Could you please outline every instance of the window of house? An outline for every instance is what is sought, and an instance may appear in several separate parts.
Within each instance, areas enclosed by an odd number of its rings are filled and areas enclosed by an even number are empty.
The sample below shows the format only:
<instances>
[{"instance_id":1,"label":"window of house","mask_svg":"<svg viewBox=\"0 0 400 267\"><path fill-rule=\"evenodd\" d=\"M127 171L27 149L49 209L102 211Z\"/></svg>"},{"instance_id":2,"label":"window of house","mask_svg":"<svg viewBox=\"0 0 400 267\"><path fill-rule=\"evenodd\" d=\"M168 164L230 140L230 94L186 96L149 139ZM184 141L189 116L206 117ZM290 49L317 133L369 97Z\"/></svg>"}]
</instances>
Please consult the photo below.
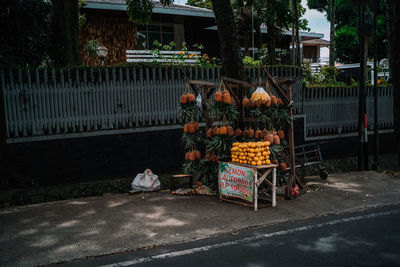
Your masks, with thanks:
<instances>
[{"instance_id":1,"label":"window of house","mask_svg":"<svg viewBox=\"0 0 400 267\"><path fill-rule=\"evenodd\" d=\"M174 40L174 28L173 24L153 24L155 23L147 25L138 25L137 27L138 31L137 36L137 42L138 46L137 49L146 49L148 50L153 48L153 42L157 40L163 44L167 44Z\"/></svg>"}]
</instances>

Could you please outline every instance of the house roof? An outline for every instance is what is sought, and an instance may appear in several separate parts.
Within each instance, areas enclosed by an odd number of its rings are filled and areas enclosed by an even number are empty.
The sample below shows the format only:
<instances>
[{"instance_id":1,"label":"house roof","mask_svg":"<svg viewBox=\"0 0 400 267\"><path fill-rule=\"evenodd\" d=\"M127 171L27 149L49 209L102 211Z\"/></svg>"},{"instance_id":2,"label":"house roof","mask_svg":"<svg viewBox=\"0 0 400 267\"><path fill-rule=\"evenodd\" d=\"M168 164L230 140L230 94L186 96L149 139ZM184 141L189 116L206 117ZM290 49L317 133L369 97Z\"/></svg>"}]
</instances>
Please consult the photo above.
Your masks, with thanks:
<instances>
[{"instance_id":1,"label":"house roof","mask_svg":"<svg viewBox=\"0 0 400 267\"><path fill-rule=\"evenodd\" d=\"M330 43L329 41L322 39L314 39L310 40L306 40L301 43L305 46L316 46L325 47L329 47Z\"/></svg>"},{"instance_id":2,"label":"house roof","mask_svg":"<svg viewBox=\"0 0 400 267\"><path fill-rule=\"evenodd\" d=\"M174 3L168 6L164 6L158 1L153 1L154 5L153 13L175 15L187 16L202 17L215 18L213 11L208 9L190 6L189 5L177 4ZM84 8L94 9L113 10L122 11L126 11L127 8L126 4L126 0L86 0L87 4ZM299 34L302 40L303 41L311 39L319 38L323 38L325 36L320 33L306 32L300 31ZM284 30L284 35L292 35L290 28L289 30ZM213 30L218 30L216 25L204 29ZM262 26L261 32L266 33L267 31L266 26Z\"/></svg>"},{"instance_id":3,"label":"house roof","mask_svg":"<svg viewBox=\"0 0 400 267\"><path fill-rule=\"evenodd\" d=\"M323 38L325 34L310 32L301 31L300 30L299 35L302 39L302 40L306 40L318 38ZM292 34L292 33L291 29L287 30L283 30L283 34L291 36ZM261 32L264 33L268 33L267 28L265 25L262 25L261 28ZM215 26L211 26L204 29L208 30L217 30L217 25L213 25Z\"/></svg>"},{"instance_id":4,"label":"house roof","mask_svg":"<svg viewBox=\"0 0 400 267\"><path fill-rule=\"evenodd\" d=\"M179 4L174 3L168 6L164 6L158 1L153 1L154 5L153 13L164 14L177 15L188 16L205 17L209 17L213 19L214 15L213 11L208 9ZM122 11L126 11L127 7L126 6L126 0L86 0L87 4L84 8L95 9L115 10Z\"/></svg>"}]
</instances>

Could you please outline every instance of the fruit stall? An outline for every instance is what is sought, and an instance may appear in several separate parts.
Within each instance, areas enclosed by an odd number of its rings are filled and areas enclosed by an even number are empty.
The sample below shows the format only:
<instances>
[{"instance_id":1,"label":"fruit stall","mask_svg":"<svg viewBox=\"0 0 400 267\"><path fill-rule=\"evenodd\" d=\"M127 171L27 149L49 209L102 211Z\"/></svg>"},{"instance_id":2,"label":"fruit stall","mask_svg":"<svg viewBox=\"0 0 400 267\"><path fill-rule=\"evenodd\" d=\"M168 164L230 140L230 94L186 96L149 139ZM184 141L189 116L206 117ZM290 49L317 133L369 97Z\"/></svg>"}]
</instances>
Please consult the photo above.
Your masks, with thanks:
<instances>
[{"instance_id":1,"label":"fruit stall","mask_svg":"<svg viewBox=\"0 0 400 267\"><path fill-rule=\"evenodd\" d=\"M222 76L219 84L187 79L185 91L180 99L179 112L184 131L182 139L186 153L183 168L184 173L192 175L198 186L204 186L219 194L221 200L237 203L257 209L262 206L275 206L277 191L288 200L296 197L303 192L304 185L295 172L294 159L293 116L291 90L292 79L275 80L262 65L266 79L257 83L252 83L237 80ZM200 126L199 122L204 122L204 131ZM263 204L258 204L259 199L266 200Z\"/></svg>"}]
</instances>

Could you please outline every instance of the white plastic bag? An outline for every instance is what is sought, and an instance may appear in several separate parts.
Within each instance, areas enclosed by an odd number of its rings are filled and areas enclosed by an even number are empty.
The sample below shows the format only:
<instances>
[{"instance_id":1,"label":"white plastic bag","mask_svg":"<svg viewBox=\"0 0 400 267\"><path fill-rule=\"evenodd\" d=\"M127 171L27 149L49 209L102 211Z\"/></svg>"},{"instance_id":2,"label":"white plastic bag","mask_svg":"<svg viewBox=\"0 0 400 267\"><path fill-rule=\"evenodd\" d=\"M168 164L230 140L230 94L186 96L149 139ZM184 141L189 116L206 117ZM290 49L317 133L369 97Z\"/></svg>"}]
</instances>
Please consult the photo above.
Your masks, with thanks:
<instances>
[{"instance_id":1,"label":"white plastic bag","mask_svg":"<svg viewBox=\"0 0 400 267\"><path fill-rule=\"evenodd\" d=\"M201 111L202 109L202 98L200 94L198 94L196 98L196 104L200 109Z\"/></svg>"},{"instance_id":2,"label":"white plastic bag","mask_svg":"<svg viewBox=\"0 0 400 267\"><path fill-rule=\"evenodd\" d=\"M264 103L270 100L272 100L271 99L268 93L262 87L258 87L254 93L252 94L251 99L253 101L259 101Z\"/></svg>"},{"instance_id":3,"label":"white plastic bag","mask_svg":"<svg viewBox=\"0 0 400 267\"><path fill-rule=\"evenodd\" d=\"M140 173L136 176L131 185L132 185L132 191L151 191L160 190L160 182L157 175L156 175L149 169L145 169L144 173Z\"/></svg>"}]
</instances>

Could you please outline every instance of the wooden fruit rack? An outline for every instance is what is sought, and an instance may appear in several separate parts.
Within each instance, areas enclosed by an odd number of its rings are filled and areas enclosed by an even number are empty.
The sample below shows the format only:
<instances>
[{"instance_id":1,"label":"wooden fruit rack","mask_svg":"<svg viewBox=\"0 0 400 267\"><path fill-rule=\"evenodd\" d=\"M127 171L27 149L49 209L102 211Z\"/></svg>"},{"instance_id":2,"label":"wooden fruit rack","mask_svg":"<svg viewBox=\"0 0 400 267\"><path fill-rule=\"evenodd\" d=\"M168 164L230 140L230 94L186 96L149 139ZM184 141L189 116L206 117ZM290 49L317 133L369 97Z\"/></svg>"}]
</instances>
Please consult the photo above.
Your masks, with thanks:
<instances>
[{"instance_id":1,"label":"wooden fruit rack","mask_svg":"<svg viewBox=\"0 0 400 267\"><path fill-rule=\"evenodd\" d=\"M288 190L286 190L286 199L293 199L293 195L291 193L291 189L297 186L300 188L299 193L301 194L305 192L305 186L300 178L296 175L295 168L294 138L293 125L293 105L291 85L296 81L293 79L283 79L275 80L263 65L261 67L266 76L266 81L257 83L249 83L245 81L238 80L223 76L221 78L221 82L229 92L232 97L238 104L240 112L241 125L249 121L258 121L254 118L244 116L244 111L240 99L243 95L244 90L255 87L268 82L275 90L277 94L282 100L287 109L287 112L290 117L290 123L288 127L288 158L286 155L282 155L287 159L290 166L290 178L288 184ZM202 107L203 107L206 131L212 127L213 119L209 117L209 112L207 108L210 103L214 90L220 87L220 85L204 81L194 80L190 80L184 71L181 69L184 76L186 77L187 83L193 91L197 94L203 91ZM269 182L266 178L272 171L274 174L275 181L271 184L274 194L272 201L272 206L274 206L276 202L275 203L276 176L276 165L271 164L267 166L255 166L247 165L248 167L255 168L258 176L261 170L268 170L261 176L256 178L256 181L259 186L265 179ZM251 206L257 210L257 201L253 201ZM238 203L235 200L223 199L228 201ZM255 198L257 199L257 194L255 194ZM245 166L247 164L240 164Z\"/></svg>"}]
</instances>

